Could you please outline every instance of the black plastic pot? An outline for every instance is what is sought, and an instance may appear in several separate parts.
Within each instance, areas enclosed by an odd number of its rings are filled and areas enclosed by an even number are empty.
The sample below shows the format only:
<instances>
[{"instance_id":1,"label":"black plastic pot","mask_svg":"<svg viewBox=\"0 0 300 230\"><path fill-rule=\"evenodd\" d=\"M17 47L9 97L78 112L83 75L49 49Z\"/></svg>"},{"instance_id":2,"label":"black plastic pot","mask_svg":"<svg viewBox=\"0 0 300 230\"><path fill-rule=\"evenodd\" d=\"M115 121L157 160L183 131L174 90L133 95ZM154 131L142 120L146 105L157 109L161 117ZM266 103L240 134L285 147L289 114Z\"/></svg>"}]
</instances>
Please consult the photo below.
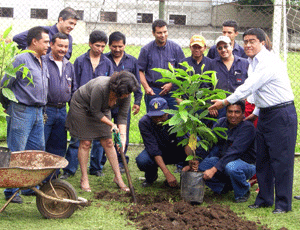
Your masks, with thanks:
<instances>
[{"instance_id":1,"label":"black plastic pot","mask_svg":"<svg viewBox=\"0 0 300 230\"><path fill-rule=\"evenodd\" d=\"M203 177L203 173L201 172L192 172L189 171L185 172L181 172L180 182L181 184L181 195L182 199L193 204L199 204L203 203L204 194L205 188L205 183Z\"/></svg>"}]
</instances>

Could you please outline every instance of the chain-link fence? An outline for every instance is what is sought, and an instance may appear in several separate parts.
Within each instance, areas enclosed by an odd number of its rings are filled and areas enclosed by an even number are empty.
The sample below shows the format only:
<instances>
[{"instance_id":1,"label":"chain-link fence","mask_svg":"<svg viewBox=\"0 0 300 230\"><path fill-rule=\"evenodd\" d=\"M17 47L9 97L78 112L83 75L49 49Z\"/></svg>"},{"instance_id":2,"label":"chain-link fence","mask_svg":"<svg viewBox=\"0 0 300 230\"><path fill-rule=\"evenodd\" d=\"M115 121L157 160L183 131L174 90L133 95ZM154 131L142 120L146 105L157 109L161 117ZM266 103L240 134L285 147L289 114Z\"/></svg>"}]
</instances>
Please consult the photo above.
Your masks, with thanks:
<instances>
[{"instance_id":1,"label":"chain-link fence","mask_svg":"<svg viewBox=\"0 0 300 230\"><path fill-rule=\"evenodd\" d=\"M13 35L38 25L50 26L57 22L59 12L66 7L71 7L77 11L82 20L78 21L76 27L71 33L73 37L73 53L71 59L72 64L77 57L88 50L88 36L95 29L104 31L108 35L116 30L126 34L126 52L138 58L141 47L154 39L151 26L152 22L159 18L163 19L168 22L169 39L174 41L182 47L186 56L190 56L189 40L193 34L202 34L207 40L208 47L214 44L215 39L221 34L223 21L231 19L237 21L239 25L239 35L236 41L242 46L242 34L247 28L258 27L264 29L272 40L279 42L281 48L287 47L287 56L281 55L286 58L290 78L294 92L297 111L299 112L298 98L300 97L298 89L300 82L300 56L298 52L300 48L300 12L297 6L278 6L284 12L276 18L273 5L240 5L245 1L226 1L176 0L80 0L50 0L46 1L24 0L13 1L4 0L0 1L0 16L1 32L13 23ZM138 143L142 142L138 129L138 121L145 113L145 108L143 100L139 115L132 116L130 138L130 143ZM279 21L282 26L278 33L272 33L273 21ZM110 48L106 47L104 52L108 52ZM299 145L300 140L296 141ZM282 42L286 39L286 43Z\"/></svg>"}]
</instances>

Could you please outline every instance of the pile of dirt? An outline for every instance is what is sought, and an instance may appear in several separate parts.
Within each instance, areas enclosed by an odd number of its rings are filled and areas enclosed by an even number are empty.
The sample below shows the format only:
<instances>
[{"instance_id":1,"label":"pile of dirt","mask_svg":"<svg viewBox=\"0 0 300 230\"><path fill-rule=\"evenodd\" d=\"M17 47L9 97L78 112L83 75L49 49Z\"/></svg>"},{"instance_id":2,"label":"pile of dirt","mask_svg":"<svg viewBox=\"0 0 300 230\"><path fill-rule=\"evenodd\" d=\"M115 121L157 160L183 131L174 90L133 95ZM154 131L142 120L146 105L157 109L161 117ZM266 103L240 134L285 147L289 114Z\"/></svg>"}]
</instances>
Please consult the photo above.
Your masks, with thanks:
<instances>
[{"instance_id":1,"label":"pile of dirt","mask_svg":"<svg viewBox=\"0 0 300 230\"><path fill-rule=\"evenodd\" d=\"M128 208L123 208L129 220L136 223L139 228L144 230L151 229L166 229L170 230L187 229L201 229L205 230L218 229L250 230L261 229L265 230L269 228L262 226L258 226L255 222L246 220L238 216L229 207L216 204L210 204L205 207L200 205L194 206L184 201L176 201L177 194L171 194L171 196L152 196L148 194L136 194L137 201L138 201L136 205L132 205ZM123 202L127 202L130 200L131 194L112 193L108 191L103 191L95 193L95 199L114 200Z\"/></svg>"}]
</instances>

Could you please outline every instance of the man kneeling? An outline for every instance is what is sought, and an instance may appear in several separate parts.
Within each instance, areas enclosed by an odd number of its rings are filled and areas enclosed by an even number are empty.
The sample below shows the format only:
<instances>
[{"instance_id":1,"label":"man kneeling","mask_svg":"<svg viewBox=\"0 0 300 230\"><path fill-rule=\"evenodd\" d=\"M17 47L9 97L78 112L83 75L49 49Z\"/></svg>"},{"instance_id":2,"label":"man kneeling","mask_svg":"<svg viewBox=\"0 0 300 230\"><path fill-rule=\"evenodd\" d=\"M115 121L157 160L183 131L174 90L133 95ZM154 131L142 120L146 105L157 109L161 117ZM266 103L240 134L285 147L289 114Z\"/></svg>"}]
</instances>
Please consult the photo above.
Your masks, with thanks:
<instances>
[{"instance_id":1,"label":"man kneeling","mask_svg":"<svg viewBox=\"0 0 300 230\"><path fill-rule=\"evenodd\" d=\"M178 146L178 143L183 139L176 137L176 134L169 134L170 125L163 125L161 124L172 116L163 111L164 109L168 109L167 101L160 97L151 100L149 104L149 112L140 119L139 124L140 132L144 143L145 149L137 156L136 161L137 165L140 170L145 172L145 176L146 180L142 183L142 187L147 187L157 180L158 174L158 167L162 170L167 182L170 187L177 187L178 185L176 178L165 165L172 164L176 164L180 162L184 162L188 164L185 160L187 156L191 154L191 149L187 146ZM203 159L207 154L199 148L198 148L195 153ZM188 138L187 135L182 138Z\"/></svg>"},{"instance_id":2,"label":"man kneeling","mask_svg":"<svg viewBox=\"0 0 300 230\"><path fill-rule=\"evenodd\" d=\"M255 129L253 125L250 121L244 121L245 104L244 101L239 101L231 105L228 105L226 109L226 117L220 119L216 125L218 127L224 127L228 128L227 132L228 138L226 139L219 138L218 142L211 150L209 154L199 165L199 171L203 171L203 177L206 181L206 185L218 194L223 194L233 189L234 191L235 201L238 203L245 202L248 200L250 193L250 184L246 181L255 174L255 166L256 154L254 146L255 136Z\"/></svg>"}]
</instances>

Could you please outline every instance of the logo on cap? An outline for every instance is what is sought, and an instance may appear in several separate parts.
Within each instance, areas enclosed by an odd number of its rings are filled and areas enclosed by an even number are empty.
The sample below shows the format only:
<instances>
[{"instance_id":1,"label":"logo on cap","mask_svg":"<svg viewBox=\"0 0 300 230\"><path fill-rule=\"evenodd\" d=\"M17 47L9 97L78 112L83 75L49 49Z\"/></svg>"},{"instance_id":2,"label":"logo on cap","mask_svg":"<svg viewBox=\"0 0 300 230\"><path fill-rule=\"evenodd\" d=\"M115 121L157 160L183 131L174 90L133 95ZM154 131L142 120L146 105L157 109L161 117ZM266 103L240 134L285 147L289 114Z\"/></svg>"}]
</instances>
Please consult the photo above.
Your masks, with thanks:
<instances>
[{"instance_id":1,"label":"logo on cap","mask_svg":"<svg viewBox=\"0 0 300 230\"><path fill-rule=\"evenodd\" d=\"M154 109L158 109L160 105L159 102L156 101L153 105Z\"/></svg>"},{"instance_id":2,"label":"logo on cap","mask_svg":"<svg viewBox=\"0 0 300 230\"><path fill-rule=\"evenodd\" d=\"M206 41L204 37L200 35L194 35L190 40L190 46L192 46L196 44L202 47L204 47L206 45Z\"/></svg>"}]
</instances>

